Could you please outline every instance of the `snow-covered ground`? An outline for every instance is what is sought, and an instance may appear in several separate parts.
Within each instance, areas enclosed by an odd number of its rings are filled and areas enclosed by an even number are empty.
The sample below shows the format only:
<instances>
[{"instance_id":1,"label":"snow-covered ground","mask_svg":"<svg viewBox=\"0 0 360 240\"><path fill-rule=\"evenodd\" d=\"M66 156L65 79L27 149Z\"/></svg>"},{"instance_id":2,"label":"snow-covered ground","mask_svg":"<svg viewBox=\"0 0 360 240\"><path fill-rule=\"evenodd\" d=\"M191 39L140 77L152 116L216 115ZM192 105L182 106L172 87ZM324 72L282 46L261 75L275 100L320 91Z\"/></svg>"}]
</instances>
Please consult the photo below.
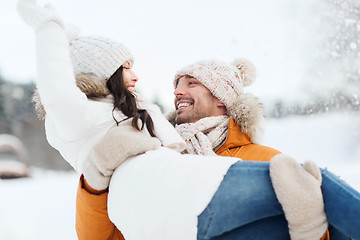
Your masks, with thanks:
<instances>
[{"instance_id":1,"label":"snow-covered ground","mask_svg":"<svg viewBox=\"0 0 360 240\"><path fill-rule=\"evenodd\" d=\"M0 240L22 240L26 239L37 240L46 240L50 239L59 240L68 240L77 239L75 229L75 206L78 177L75 172L64 172L48 171L37 169L33 169L33 176L29 178L10 180L0 180Z\"/></svg>"},{"instance_id":2,"label":"snow-covered ground","mask_svg":"<svg viewBox=\"0 0 360 240\"><path fill-rule=\"evenodd\" d=\"M75 203L78 175L73 172L59 172L34 169L33 177L25 179L9 180L0 180L0 240L11 240L34 239L38 240L59 239L77 239L75 231ZM321 167L326 167L346 181L360 192L360 114L345 113L331 113L302 117L290 117L279 120L267 119L265 144L276 148L292 156L301 162L307 159L315 160Z\"/></svg>"},{"instance_id":3,"label":"snow-covered ground","mask_svg":"<svg viewBox=\"0 0 360 240\"><path fill-rule=\"evenodd\" d=\"M266 120L265 145L273 147L293 157L300 162L307 160L313 160L321 167L326 167L359 191L360 191L360 113L346 112L337 112L335 113L328 113L299 117L299 116L280 119L270 119Z\"/></svg>"}]
</instances>

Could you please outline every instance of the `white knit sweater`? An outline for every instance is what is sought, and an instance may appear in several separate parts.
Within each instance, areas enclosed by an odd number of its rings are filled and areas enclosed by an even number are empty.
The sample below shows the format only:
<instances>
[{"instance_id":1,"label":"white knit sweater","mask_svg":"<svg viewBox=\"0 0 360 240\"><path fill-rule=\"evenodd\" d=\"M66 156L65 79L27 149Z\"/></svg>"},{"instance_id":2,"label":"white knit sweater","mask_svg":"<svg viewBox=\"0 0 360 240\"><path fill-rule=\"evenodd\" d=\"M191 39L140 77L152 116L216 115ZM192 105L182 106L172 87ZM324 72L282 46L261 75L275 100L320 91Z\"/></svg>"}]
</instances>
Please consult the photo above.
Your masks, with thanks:
<instances>
[{"instance_id":1,"label":"white knit sweater","mask_svg":"<svg viewBox=\"0 0 360 240\"><path fill-rule=\"evenodd\" d=\"M98 101L88 100L85 94L79 90L76 84L72 66L69 56L68 40L62 27L55 23L50 22L46 24L37 31L36 36L37 66L38 77L37 81L37 85L41 101L46 111L45 127L47 139L51 146L59 151L66 161L70 163L74 169L81 173L81 168L91 148L106 134L108 130L116 125L112 115L113 105L111 101ZM154 122L155 133L159 138L163 145L181 152L185 148L185 143L155 105L142 101L140 105L147 109ZM117 120L126 118L119 110L114 113Z\"/></svg>"}]
</instances>

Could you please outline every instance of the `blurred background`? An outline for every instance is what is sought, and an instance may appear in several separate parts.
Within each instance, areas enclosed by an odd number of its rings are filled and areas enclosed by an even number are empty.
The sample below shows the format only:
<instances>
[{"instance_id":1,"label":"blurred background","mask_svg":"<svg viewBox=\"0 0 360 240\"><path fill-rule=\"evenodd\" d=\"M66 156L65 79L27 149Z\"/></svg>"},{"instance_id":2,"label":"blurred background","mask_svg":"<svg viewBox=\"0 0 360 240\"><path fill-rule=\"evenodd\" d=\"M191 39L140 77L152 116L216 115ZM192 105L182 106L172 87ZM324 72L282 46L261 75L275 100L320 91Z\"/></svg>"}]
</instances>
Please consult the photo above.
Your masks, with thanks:
<instances>
[{"instance_id":1,"label":"blurred background","mask_svg":"<svg viewBox=\"0 0 360 240\"><path fill-rule=\"evenodd\" d=\"M173 78L177 70L198 60L213 58L228 62L240 57L250 59L257 68L257 81L245 90L259 96L265 106L266 126L264 144L278 149L302 161L312 159L322 167L327 167L355 188L360 191L360 4L358 0L323 0L313 1L279 0L275 1L257 0L187 0L177 1L155 0L151 1L141 0L126 1L106 0L101 1L89 0L52 0L53 4L66 23L74 24L80 28L83 35L98 35L116 39L128 47L135 56L135 71L140 79L136 90L160 106L165 113L173 110ZM0 170L9 169L18 177L12 180L7 172L0 181L0 239L62 239L76 239L75 228L75 200L78 176L54 149L47 143L44 128L44 122L36 119L31 99L36 83L35 43L33 30L22 22L16 11L16 1L1 1L0 9Z\"/></svg>"}]
</instances>

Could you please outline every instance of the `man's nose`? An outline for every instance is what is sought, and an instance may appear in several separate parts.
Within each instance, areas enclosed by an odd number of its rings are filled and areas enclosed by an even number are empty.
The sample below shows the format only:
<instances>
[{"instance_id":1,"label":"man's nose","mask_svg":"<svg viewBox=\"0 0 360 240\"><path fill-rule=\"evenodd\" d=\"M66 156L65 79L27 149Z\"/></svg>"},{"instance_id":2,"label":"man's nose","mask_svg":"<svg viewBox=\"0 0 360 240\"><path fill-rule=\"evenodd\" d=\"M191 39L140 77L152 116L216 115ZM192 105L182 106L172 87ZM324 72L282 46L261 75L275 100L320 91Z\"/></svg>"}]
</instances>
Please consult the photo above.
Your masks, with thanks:
<instances>
[{"instance_id":1,"label":"man's nose","mask_svg":"<svg viewBox=\"0 0 360 240\"><path fill-rule=\"evenodd\" d=\"M180 86L179 85L175 88L174 95L176 96L180 96L184 95L184 89Z\"/></svg>"}]
</instances>

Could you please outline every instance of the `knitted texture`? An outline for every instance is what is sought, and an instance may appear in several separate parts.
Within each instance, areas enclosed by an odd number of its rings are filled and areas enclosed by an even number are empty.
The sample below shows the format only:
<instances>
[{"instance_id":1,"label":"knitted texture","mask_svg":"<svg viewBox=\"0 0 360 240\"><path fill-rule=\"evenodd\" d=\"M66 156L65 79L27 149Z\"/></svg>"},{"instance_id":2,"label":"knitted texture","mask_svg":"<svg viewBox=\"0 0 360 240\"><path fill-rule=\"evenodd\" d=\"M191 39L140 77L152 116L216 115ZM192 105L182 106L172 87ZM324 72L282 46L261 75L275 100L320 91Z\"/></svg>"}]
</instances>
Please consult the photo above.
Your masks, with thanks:
<instances>
[{"instance_id":1,"label":"knitted texture","mask_svg":"<svg viewBox=\"0 0 360 240\"><path fill-rule=\"evenodd\" d=\"M129 61L133 62L133 57L130 51L126 47L121 44L110 39L94 36L86 36L73 39L70 43L70 56L73 66L75 74L84 73L89 73L93 74L97 77L107 79L112 76L115 72L125 61Z\"/></svg>"},{"instance_id":2,"label":"knitted texture","mask_svg":"<svg viewBox=\"0 0 360 240\"><path fill-rule=\"evenodd\" d=\"M109 78L125 61L129 60L133 62L133 57L129 50L121 44L106 38L94 36L80 37L73 36L69 37L70 42L70 56L73 66L75 75L81 73L89 73L93 74L97 77L104 78ZM58 24L62 27L64 27L63 21L61 19L57 14L54 7L50 4L43 6L39 5L36 0L20 0L17 5L18 12L25 22L36 30L48 22L54 22ZM74 35L73 31L72 34L68 33L68 35Z\"/></svg>"},{"instance_id":3,"label":"knitted texture","mask_svg":"<svg viewBox=\"0 0 360 240\"><path fill-rule=\"evenodd\" d=\"M236 124L240 126L242 132L250 136L253 143L261 143L262 136L263 108L258 98L248 93L244 93L244 87L253 83L256 77L256 70L254 65L249 61L245 59L235 59L231 65L217 60L205 60L189 65L177 72L174 82L174 86L176 87L178 79L184 76L191 76L199 81L217 98L226 106L227 111L227 115L235 120Z\"/></svg>"},{"instance_id":4,"label":"knitted texture","mask_svg":"<svg viewBox=\"0 0 360 240\"><path fill-rule=\"evenodd\" d=\"M180 135L186 142L186 149L187 153L191 154L204 155L216 155L214 151L221 145L226 138L228 130L228 124L229 120L227 116L218 116L216 117L209 117L201 119L194 123L186 123L176 126L176 129Z\"/></svg>"},{"instance_id":5,"label":"knitted texture","mask_svg":"<svg viewBox=\"0 0 360 240\"><path fill-rule=\"evenodd\" d=\"M150 136L148 133L139 131L131 126L132 119L128 119L117 126L109 130L107 134L97 143L89 153L87 159L82 167L84 176L90 186L97 190L101 190L107 188L111 177L115 169L123 163L130 157L146 152L146 151L158 149L161 145L159 139Z\"/></svg>"},{"instance_id":6,"label":"knitted texture","mask_svg":"<svg viewBox=\"0 0 360 240\"><path fill-rule=\"evenodd\" d=\"M328 224L324 207L324 202L321 190L322 177L319 169L313 161L306 161L303 167L293 159L283 154L278 154L270 161L270 175L276 196L281 204L288 223L291 240L297 240L320 239L327 230Z\"/></svg>"},{"instance_id":7,"label":"knitted texture","mask_svg":"<svg viewBox=\"0 0 360 240\"><path fill-rule=\"evenodd\" d=\"M204 60L186 67L181 70L176 74L175 81L182 76L187 75L195 78L201 82L210 92L228 107L232 104L233 99L243 91L243 87L241 83L241 78L240 73L235 66L230 65L216 60Z\"/></svg>"}]
</instances>

